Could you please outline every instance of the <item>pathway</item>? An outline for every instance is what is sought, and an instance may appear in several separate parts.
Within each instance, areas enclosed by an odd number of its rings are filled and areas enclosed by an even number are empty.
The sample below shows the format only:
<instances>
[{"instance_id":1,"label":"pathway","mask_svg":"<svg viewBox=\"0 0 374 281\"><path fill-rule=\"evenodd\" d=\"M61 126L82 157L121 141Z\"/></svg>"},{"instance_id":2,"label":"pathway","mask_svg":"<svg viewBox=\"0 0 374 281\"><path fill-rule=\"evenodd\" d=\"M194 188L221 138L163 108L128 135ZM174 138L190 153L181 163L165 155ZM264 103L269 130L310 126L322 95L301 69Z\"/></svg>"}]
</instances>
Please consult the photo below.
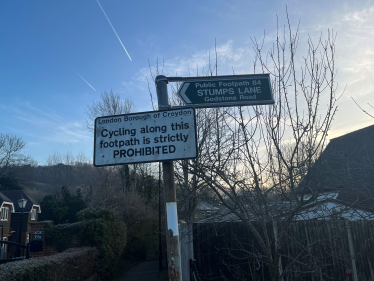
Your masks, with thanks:
<instances>
[{"instance_id":1,"label":"pathway","mask_svg":"<svg viewBox=\"0 0 374 281\"><path fill-rule=\"evenodd\" d=\"M159 269L159 262L157 261L152 261L150 262L145 262L141 263L130 270L124 274L121 278L117 279L119 281L168 281L167 272L166 268L163 268L164 270L160 272Z\"/></svg>"}]
</instances>

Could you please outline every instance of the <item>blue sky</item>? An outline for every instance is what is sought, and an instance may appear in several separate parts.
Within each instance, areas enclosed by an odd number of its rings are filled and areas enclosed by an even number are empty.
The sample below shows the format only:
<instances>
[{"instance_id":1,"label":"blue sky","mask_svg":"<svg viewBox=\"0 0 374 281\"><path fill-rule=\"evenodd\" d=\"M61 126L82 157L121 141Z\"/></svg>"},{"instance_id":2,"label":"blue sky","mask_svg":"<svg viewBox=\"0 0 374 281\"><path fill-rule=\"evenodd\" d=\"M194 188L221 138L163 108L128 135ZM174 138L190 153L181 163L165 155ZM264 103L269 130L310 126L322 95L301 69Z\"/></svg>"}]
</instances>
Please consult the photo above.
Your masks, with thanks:
<instances>
[{"instance_id":1,"label":"blue sky","mask_svg":"<svg viewBox=\"0 0 374 281\"><path fill-rule=\"evenodd\" d=\"M218 75L239 74L251 73L251 63L253 55L250 37L261 38L266 33L266 43L270 46L276 30L278 16L280 25L286 24L285 4L287 6L290 20L295 28L300 19L300 42L305 42L309 34L313 40L321 33L326 34L328 29L337 31L336 52L336 62L340 90L346 89L338 104L339 109L332 126L330 138L373 124L374 120L364 114L352 101L351 96L364 108L374 114L374 110L367 103L374 105L374 3L370 1L225 1L218 0L182 1L142 1L100 0L101 4L132 60L128 57L100 8L96 0L18 0L12 1L0 0L0 132L14 134L21 137L28 143L26 152L41 164L50 155L57 151L61 153L71 152L74 156L80 152L91 158L93 153L93 135L83 127L86 106L99 99L102 92L111 90L133 100L139 112L152 110L146 77L149 77L148 60L153 68L157 59L165 63L164 74L169 76L195 74L197 64L200 70L208 65L209 51L213 52L216 38L218 54Z\"/></svg>"}]
</instances>

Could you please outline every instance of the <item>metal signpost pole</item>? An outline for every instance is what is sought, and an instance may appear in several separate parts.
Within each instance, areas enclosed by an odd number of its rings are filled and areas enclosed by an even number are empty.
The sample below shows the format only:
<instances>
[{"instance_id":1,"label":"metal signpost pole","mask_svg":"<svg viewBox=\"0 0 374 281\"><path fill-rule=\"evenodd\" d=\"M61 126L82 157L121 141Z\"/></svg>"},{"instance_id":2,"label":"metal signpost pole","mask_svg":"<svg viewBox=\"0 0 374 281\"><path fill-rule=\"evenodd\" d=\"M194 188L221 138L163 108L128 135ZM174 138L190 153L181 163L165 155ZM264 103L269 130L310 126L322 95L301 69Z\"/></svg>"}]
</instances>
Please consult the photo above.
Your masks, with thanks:
<instances>
[{"instance_id":1,"label":"metal signpost pole","mask_svg":"<svg viewBox=\"0 0 374 281\"><path fill-rule=\"evenodd\" d=\"M174 172L173 161L166 161L162 162L163 170L164 191L164 195L166 206L166 213L167 229L166 233L167 243L167 252L168 266L169 280L176 281L182 281L182 274L180 250L179 243L178 217L177 213L176 192L174 182ZM155 80L157 92L159 110L169 109L170 107L168 100L168 92L167 90L168 78L162 75L158 75Z\"/></svg>"},{"instance_id":2,"label":"metal signpost pole","mask_svg":"<svg viewBox=\"0 0 374 281\"><path fill-rule=\"evenodd\" d=\"M159 178L158 182L159 194L159 270L162 271L162 245L161 228L161 166L159 162Z\"/></svg>"}]
</instances>

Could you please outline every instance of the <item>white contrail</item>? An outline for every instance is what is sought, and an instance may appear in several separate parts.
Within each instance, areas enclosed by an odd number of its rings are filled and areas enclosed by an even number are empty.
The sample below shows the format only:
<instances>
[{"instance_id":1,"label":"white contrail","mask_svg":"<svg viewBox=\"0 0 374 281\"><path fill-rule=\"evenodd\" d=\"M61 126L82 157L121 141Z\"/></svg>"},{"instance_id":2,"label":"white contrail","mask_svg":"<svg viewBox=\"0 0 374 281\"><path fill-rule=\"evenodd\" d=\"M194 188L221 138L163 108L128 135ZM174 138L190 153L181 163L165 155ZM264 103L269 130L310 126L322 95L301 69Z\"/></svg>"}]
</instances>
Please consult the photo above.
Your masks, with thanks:
<instances>
[{"instance_id":1,"label":"white contrail","mask_svg":"<svg viewBox=\"0 0 374 281\"><path fill-rule=\"evenodd\" d=\"M114 32L122 46L128 56L130 60L131 62L132 60L129 54L123 44L115 29L114 28L105 12L100 3L99 0L96 0L101 9L110 25L112 28Z\"/></svg>"},{"instance_id":2,"label":"white contrail","mask_svg":"<svg viewBox=\"0 0 374 281\"><path fill-rule=\"evenodd\" d=\"M83 81L87 83L87 85L88 85L95 91L97 90L85 80L80 74L75 71L75 72Z\"/></svg>"}]
</instances>

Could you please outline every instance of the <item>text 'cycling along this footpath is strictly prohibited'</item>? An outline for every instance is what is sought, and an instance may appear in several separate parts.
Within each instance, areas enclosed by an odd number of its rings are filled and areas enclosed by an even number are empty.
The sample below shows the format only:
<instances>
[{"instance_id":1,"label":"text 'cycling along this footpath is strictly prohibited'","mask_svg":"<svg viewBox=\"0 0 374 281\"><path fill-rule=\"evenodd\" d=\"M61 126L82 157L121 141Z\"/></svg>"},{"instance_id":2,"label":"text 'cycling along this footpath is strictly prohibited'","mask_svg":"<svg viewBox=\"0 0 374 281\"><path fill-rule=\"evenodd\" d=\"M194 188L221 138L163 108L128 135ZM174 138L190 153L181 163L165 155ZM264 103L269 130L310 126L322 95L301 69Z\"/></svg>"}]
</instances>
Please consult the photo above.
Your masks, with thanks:
<instances>
[{"instance_id":1,"label":"text 'cycling along this footpath is strictly prohibited'","mask_svg":"<svg viewBox=\"0 0 374 281\"><path fill-rule=\"evenodd\" d=\"M197 157L197 147L195 113L194 108L186 108L180 109L175 109L159 111L154 111L103 117L98 117L95 121L94 166L102 166L172 160L189 159Z\"/></svg>"}]
</instances>

